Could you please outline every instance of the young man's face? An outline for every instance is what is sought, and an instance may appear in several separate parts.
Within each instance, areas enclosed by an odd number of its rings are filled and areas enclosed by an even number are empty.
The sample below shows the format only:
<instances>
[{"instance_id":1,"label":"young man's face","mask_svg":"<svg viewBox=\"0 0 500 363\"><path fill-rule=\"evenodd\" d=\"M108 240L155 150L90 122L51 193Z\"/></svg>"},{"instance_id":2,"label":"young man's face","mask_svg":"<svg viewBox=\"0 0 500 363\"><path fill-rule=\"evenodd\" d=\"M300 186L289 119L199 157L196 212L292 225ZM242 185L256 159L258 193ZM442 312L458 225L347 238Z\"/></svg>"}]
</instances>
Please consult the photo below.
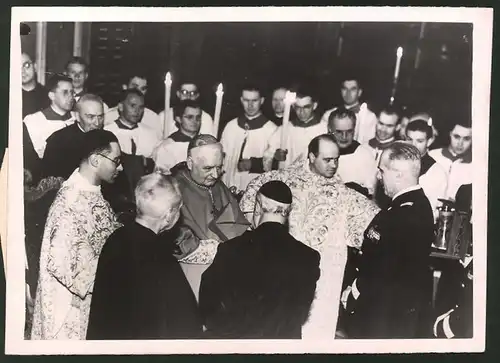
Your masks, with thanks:
<instances>
[{"instance_id":1,"label":"young man's face","mask_svg":"<svg viewBox=\"0 0 500 363\"><path fill-rule=\"evenodd\" d=\"M73 82L73 87L78 90L83 89L86 81L88 77L87 71L85 66L81 64L77 63L71 63L70 65L69 63L67 70L66 69L67 76L71 78Z\"/></svg>"},{"instance_id":2,"label":"young man's face","mask_svg":"<svg viewBox=\"0 0 500 363\"><path fill-rule=\"evenodd\" d=\"M195 108L191 107L186 107L182 116L179 121L180 129L187 132L196 134L199 132L201 125L201 110L199 107Z\"/></svg>"},{"instance_id":3,"label":"young man's face","mask_svg":"<svg viewBox=\"0 0 500 363\"><path fill-rule=\"evenodd\" d=\"M297 98L296 101L293 106L298 119L302 122L306 122L310 120L317 106L317 103L312 101L314 100L309 96L308 96L301 98Z\"/></svg>"},{"instance_id":4,"label":"young man's face","mask_svg":"<svg viewBox=\"0 0 500 363\"><path fill-rule=\"evenodd\" d=\"M124 88L132 89L136 89L140 91L143 95L146 95L148 88L147 80L144 78L140 78L142 77L135 76L130 80L128 85Z\"/></svg>"},{"instance_id":5,"label":"young man's face","mask_svg":"<svg viewBox=\"0 0 500 363\"><path fill-rule=\"evenodd\" d=\"M406 141L407 141L416 147L419 151L421 156L423 156L427 153L428 149L429 140L427 137L427 133L423 131L407 131L406 134Z\"/></svg>"},{"instance_id":6,"label":"young man's face","mask_svg":"<svg viewBox=\"0 0 500 363\"><path fill-rule=\"evenodd\" d=\"M397 130L397 126L398 116L395 114L387 114L384 112L382 112L379 117L379 119L376 125L376 135L378 140L383 141L391 139L395 134Z\"/></svg>"},{"instance_id":7,"label":"young man's face","mask_svg":"<svg viewBox=\"0 0 500 363\"><path fill-rule=\"evenodd\" d=\"M245 114L250 117L255 116L260 113L261 106L264 100L260 95L260 92L256 91L244 90L240 99L244 109Z\"/></svg>"},{"instance_id":8,"label":"young man's face","mask_svg":"<svg viewBox=\"0 0 500 363\"><path fill-rule=\"evenodd\" d=\"M49 97L54 105L61 109L65 111L71 111L73 107L74 103L74 91L73 84L68 81L60 81L55 91L53 92L49 92Z\"/></svg>"},{"instance_id":9,"label":"young man's face","mask_svg":"<svg viewBox=\"0 0 500 363\"><path fill-rule=\"evenodd\" d=\"M278 88L280 89L276 89L273 93L272 100L272 107L275 113L275 114L280 115L284 113L284 109L285 105L284 102L286 91L284 88Z\"/></svg>"},{"instance_id":10,"label":"young man's face","mask_svg":"<svg viewBox=\"0 0 500 363\"><path fill-rule=\"evenodd\" d=\"M119 110L122 117L127 121L131 123L136 124L140 122L143 116L144 112L144 98L138 95L133 94L129 94L125 100L119 104Z\"/></svg>"},{"instance_id":11,"label":"young man's face","mask_svg":"<svg viewBox=\"0 0 500 363\"><path fill-rule=\"evenodd\" d=\"M362 92L357 81L355 80L348 80L343 82L341 89L341 95L343 99L345 104L348 106L356 104L361 96Z\"/></svg>"},{"instance_id":12,"label":"young man's face","mask_svg":"<svg viewBox=\"0 0 500 363\"><path fill-rule=\"evenodd\" d=\"M100 159L97 168L97 173L100 179L108 183L113 183L118 176L119 172L123 170L121 163L121 150L119 144L113 141L110 145L110 151L105 153L97 154Z\"/></svg>"},{"instance_id":13,"label":"young man's face","mask_svg":"<svg viewBox=\"0 0 500 363\"><path fill-rule=\"evenodd\" d=\"M316 156L312 153L309 154L309 160L312 166L313 171L317 174L327 178L332 178L335 174L337 170L338 166L339 153L339 149L336 144L330 141L320 140L319 145L319 149L318 156Z\"/></svg>"},{"instance_id":14,"label":"young man's face","mask_svg":"<svg viewBox=\"0 0 500 363\"><path fill-rule=\"evenodd\" d=\"M25 85L30 83L34 80L35 76L35 65L31 59L27 54L23 53L22 54L21 58L22 84Z\"/></svg>"},{"instance_id":15,"label":"young man's face","mask_svg":"<svg viewBox=\"0 0 500 363\"><path fill-rule=\"evenodd\" d=\"M333 129L329 131L334 134L336 138L340 148L344 149L350 146L354 139L354 134L355 122L348 117L342 118L335 118L333 121Z\"/></svg>"},{"instance_id":16,"label":"young man's face","mask_svg":"<svg viewBox=\"0 0 500 363\"><path fill-rule=\"evenodd\" d=\"M450 133L450 147L451 151L458 155L464 154L466 152L470 149L472 141L472 129L468 128L458 125L456 125Z\"/></svg>"}]
</instances>

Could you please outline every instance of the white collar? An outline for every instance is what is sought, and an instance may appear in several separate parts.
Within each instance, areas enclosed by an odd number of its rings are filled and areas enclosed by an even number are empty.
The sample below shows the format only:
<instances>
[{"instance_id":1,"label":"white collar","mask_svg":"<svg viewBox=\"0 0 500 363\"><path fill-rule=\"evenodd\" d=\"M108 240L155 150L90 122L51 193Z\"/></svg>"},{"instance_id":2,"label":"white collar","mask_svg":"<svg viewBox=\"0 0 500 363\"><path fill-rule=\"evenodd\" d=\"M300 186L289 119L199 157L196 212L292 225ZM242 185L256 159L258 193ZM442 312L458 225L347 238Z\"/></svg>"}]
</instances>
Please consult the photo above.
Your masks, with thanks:
<instances>
[{"instance_id":1,"label":"white collar","mask_svg":"<svg viewBox=\"0 0 500 363\"><path fill-rule=\"evenodd\" d=\"M65 183L77 185L79 189L92 192L100 192L101 190L101 186L99 185L95 185L91 184L86 178L85 179L79 171L78 167L67 180Z\"/></svg>"},{"instance_id":2,"label":"white collar","mask_svg":"<svg viewBox=\"0 0 500 363\"><path fill-rule=\"evenodd\" d=\"M395 199L403 194L413 191L421 189L421 186L417 184L417 185L412 186L404 189L395 194L392 199L394 201Z\"/></svg>"}]
</instances>

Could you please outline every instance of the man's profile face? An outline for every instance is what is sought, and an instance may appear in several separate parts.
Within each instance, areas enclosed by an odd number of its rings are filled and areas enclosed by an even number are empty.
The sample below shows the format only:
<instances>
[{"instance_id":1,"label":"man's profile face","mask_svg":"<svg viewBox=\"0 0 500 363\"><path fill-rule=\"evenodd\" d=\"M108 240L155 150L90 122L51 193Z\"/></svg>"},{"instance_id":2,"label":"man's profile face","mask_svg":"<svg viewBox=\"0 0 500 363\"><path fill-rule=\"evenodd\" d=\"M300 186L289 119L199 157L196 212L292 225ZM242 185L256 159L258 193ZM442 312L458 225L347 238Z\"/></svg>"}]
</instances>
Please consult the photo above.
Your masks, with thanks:
<instances>
[{"instance_id":1,"label":"man's profile face","mask_svg":"<svg viewBox=\"0 0 500 363\"><path fill-rule=\"evenodd\" d=\"M318 156L316 156L312 153L309 154L309 160L312 165L312 168L315 173L327 178L332 178L335 174L338 167L339 151L338 146L334 143L330 141L320 140L319 145L319 149Z\"/></svg>"},{"instance_id":2,"label":"man's profile face","mask_svg":"<svg viewBox=\"0 0 500 363\"><path fill-rule=\"evenodd\" d=\"M98 155L99 159L99 163L97 168L97 172L100 180L109 183L113 183L117 177L119 173L123 168L121 164L121 150L119 144L113 141L110 145L110 152L103 152L102 154Z\"/></svg>"},{"instance_id":3,"label":"man's profile face","mask_svg":"<svg viewBox=\"0 0 500 363\"><path fill-rule=\"evenodd\" d=\"M218 144L212 144L198 147L191 150L191 154L188 158L188 166L192 179L198 184L207 187L211 187L215 184L222 174L223 156L222 147Z\"/></svg>"},{"instance_id":4,"label":"man's profile face","mask_svg":"<svg viewBox=\"0 0 500 363\"><path fill-rule=\"evenodd\" d=\"M77 63L72 63L68 65L67 70L66 69L67 76L71 78L73 82L73 87L78 90L83 88L88 76L86 68L84 65Z\"/></svg>"},{"instance_id":5,"label":"man's profile face","mask_svg":"<svg viewBox=\"0 0 500 363\"><path fill-rule=\"evenodd\" d=\"M306 122L310 120L313 115L315 109L316 109L317 105L310 96L305 96L307 97L297 98L296 101L293 106L296 114L299 121L304 122Z\"/></svg>"},{"instance_id":6,"label":"man's profile face","mask_svg":"<svg viewBox=\"0 0 500 363\"><path fill-rule=\"evenodd\" d=\"M408 130L406 134L406 141L407 141L416 147L419 151L421 156L423 156L427 153L428 149L428 144L429 140L427 136L426 132L422 131L415 130L415 131Z\"/></svg>"},{"instance_id":7,"label":"man's profile face","mask_svg":"<svg viewBox=\"0 0 500 363\"><path fill-rule=\"evenodd\" d=\"M78 107L78 122L81 128L86 132L96 129L103 129L104 117L103 103L91 100L89 100L81 103Z\"/></svg>"},{"instance_id":8,"label":"man's profile face","mask_svg":"<svg viewBox=\"0 0 500 363\"><path fill-rule=\"evenodd\" d=\"M378 169L378 179L382 180L385 194L391 198L397 193L397 171L391 168L391 162L389 159L389 152L384 151L380 158Z\"/></svg>"},{"instance_id":9,"label":"man's profile face","mask_svg":"<svg viewBox=\"0 0 500 363\"><path fill-rule=\"evenodd\" d=\"M387 114L384 112L382 112L379 117L378 121L376 125L376 136L378 140L383 141L391 139L395 134L397 127L398 116L395 114Z\"/></svg>"},{"instance_id":10,"label":"man's profile face","mask_svg":"<svg viewBox=\"0 0 500 363\"><path fill-rule=\"evenodd\" d=\"M200 129L201 125L201 108L186 107L182 116L180 119L180 128L185 131L189 133L198 133Z\"/></svg>"},{"instance_id":11,"label":"man's profile face","mask_svg":"<svg viewBox=\"0 0 500 363\"><path fill-rule=\"evenodd\" d=\"M189 83L185 83L187 84L182 84L180 88L176 93L178 98L182 101L186 100L190 100L194 101L198 99L199 97L199 93L198 88L195 84Z\"/></svg>"},{"instance_id":12,"label":"man's profile face","mask_svg":"<svg viewBox=\"0 0 500 363\"><path fill-rule=\"evenodd\" d=\"M255 203L254 210L252 217L252 226L254 229L257 228L259 223L262 212L262 206L261 195L259 194L257 194Z\"/></svg>"},{"instance_id":13,"label":"man's profile face","mask_svg":"<svg viewBox=\"0 0 500 363\"><path fill-rule=\"evenodd\" d=\"M362 92L357 81L355 80L347 80L342 83L341 91L341 95L345 104L345 105L350 106L356 104L361 96Z\"/></svg>"},{"instance_id":14,"label":"man's profile face","mask_svg":"<svg viewBox=\"0 0 500 363\"><path fill-rule=\"evenodd\" d=\"M284 102L286 91L284 88L278 88L280 89L276 89L273 93L272 100L272 107L276 115L283 115L285 106Z\"/></svg>"},{"instance_id":15,"label":"man's profile face","mask_svg":"<svg viewBox=\"0 0 500 363\"><path fill-rule=\"evenodd\" d=\"M245 114L249 117L255 116L260 113L261 106L264 100L260 95L259 91L252 90L252 91L248 90L244 90L240 99L244 109Z\"/></svg>"},{"instance_id":16,"label":"man's profile face","mask_svg":"<svg viewBox=\"0 0 500 363\"><path fill-rule=\"evenodd\" d=\"M54 105L63 110L68 112L72 110L74 103L74 92L73 83L66 81L60 81L57 87L54 92L49 92L49 97Z\"/></svg>"},{"instance_id":17,"label":"man's profile face","mask_svg":"<svg viewBox=\"0 0 500 363\"><path fill-rule=\"evenodd\" d=\"M354 132L355 122L348 117L342 118L335 118L333 121L333 128L331 131L334 135L338 143L339 147L343 149L349 147L352 143L354 139Z\"/></svg>"},{"instance_id":18,"label":"man's profile face","mask_svg":"<svg viewBox=\"0 0 500 363\"><path fill-rule=\"evenodd\" d=\"M33 81L35 77L35 66L33 62L30 57L26 54L22 52L21 60L22 82L22 84L27 84Z\"/></svg>"},{"instance_id":19,"label":"man's profile face","mask_svg":"<svg viewBox=\"0 0 500 363\"><path fill-rule=\"evenodd\" d=\"M141 77L135 76L129 81L129 83L127 86L128 89L134 89L138 90L144 95L146 95L148 88L148 84L147 79Z\"/></svg>"},{"instance_id":20,"label":"man's profile face","mask_svg":"<svg viewBox=\"0 0 500 363\"><path fill-rule=\"evenodd\" d=\"M450 147L451 151L457 155L462 155L470 149L472 141L472 129L464 127L460 125L456 125L450 133Z\"/></svg>"},{"instance_id":21,"label":"man's profile face","mask_svg":"<svg viewBox=\"0 0 500 363\"><path fill-rule=\"evenodd\" d=\"M133 94L129 94L126 99L119 104L119 108L120 114L125 120L131 123L136 124L140 122L143 116L144 112L144 97L137 95Z\"/></svg>"}]
</instances>

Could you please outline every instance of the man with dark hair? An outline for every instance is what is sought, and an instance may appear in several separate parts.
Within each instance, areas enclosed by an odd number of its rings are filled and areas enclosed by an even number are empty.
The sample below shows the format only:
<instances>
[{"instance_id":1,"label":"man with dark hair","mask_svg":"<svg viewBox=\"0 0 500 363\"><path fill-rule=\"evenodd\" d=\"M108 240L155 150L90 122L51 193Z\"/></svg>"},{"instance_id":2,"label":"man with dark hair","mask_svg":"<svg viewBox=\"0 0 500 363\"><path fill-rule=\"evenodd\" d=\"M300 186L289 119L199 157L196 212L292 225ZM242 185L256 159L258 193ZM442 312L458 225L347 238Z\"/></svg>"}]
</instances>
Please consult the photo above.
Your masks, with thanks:
<instances>
[{"instance_id":1,"label":"man with dark hair","mask_svg":"<svg viewBox=\"0 0 500 363\"><path fill-rule=\"evenodd\" d=\"M39 279L36 296L31 339L52 340L85 339L95 273L100 252L108 236L120 226L110 206L101 193L102 182L113 183L121 169L120 157L121 153L118 141L112 133L104 130L93 130L84 134L82 158L79 166L61 187L50 209L45 227L41 250Z\"/></svg>"},{"instance_id":2,"label":"man with dark hair","mask_svg":"<svg viewBox=\"0 0 500 363\"><path fill-rule=\"evenodd\" d=\"M135 220L118 229L108 238L99 258L94 287L87 334L87 340L178 339L187 339L201 336L202 326L195 297L177 260L173 255L174 242L172 235L161 233L172 229L179 218L182 204L182 196L175 180L170 176L154 173L141 178L135 190L137 213Z\"/></svg>"},{"instance_id":3,"label":"man with dark hair","mask_svg":"<svg viewBox=\"0 0 500 363\"><path fill-rule=\"evenodd\" d=\"M287 88L283 86L279 86L273 90L271 102L270 119L272 121L278 126L281 126L283 122L283 118L285 105L284 101L287 90Z\"/></svg>"},{"instance_id":4,"label":"man with dark hair","mask_svg":"<svg viewBox=\"0 0 500 363\"><path fill-rule=\"evenodd\" d=\"M379 116L376 125L375 137L374 137L368 141L368 146L372 149L375 159L378 161L383 150L390 146L396 139L396 132L399 130L400 110L395 106L390 105L385 107L379 112Z\"/></svg>"},{"instance_id":5,"label":"man with dark hair","mask_svg":"<svg viewBox=\"0 0 500 363\"><path fill-rule=\"evenodd\" d=\"M76 120L73 125L64 128L54 133L48 138L43 160L44 175L60 177L67 179L78 166L83 156L82 154L84 137L84 134L89 131L103 128L104 114L104 109L102 99L96 95L87 93L82 96L76 104Z\"/></svg>"},{"instance_id":6,"label":"man with dark hair","mask_svg":"<svg viewBox=\"0 0 500 363\"><path fill-rule=\"evenodd\" d=\"M376 183L377 165L370 151L365 145L361 145L358 141L354 140L354 133L356 121L356 115L352 110L341 107L331 111L328 121L328 132L334 135L338 143L340 149L339 166L337 172L346 185L353 187L367 195L373 195Z\"/></svg>"},{"instance_id":7,"label":"man with dark hair","mask_svg":"<svg viewBox=\"0 0 500 363\"><path fill-rule=\"evenodd\" d=\"M419 183L424 191L430 202L433 209L434 217L437 218L438 214L437 208L439 204L438 199L444 198L447 186L447 174L443 167L436 162L428 153L428 148L433 138L433 132L432 128L427 121L420 119L416 119L408 123L406 130L406 137L407 141L413 144L419 151L421 155L421 169L419 179Z\"/></svg>"},{"instance_id":8,"label":"man with dark hair","mask_svg":"<svg viewBox=\"0 0 500 363\"><path fill-rule=\"evenodd\" d=\"M184 100L174 107L175 121L180 128L166 139L160 142L153 152L152 158L155 163L155 167L163 172L167 172L173 167L181 162L186 161L188 145L191 140L198 135L200 131L202 110L198 102L190 100Z\"/></svg>"},{"instance_id":9,"label":"man with dark hair","mask_svg":"<svg viewBox=\"0 0 500 363\"><path fill-rule=\"evenodd\" d=\"M293 107L295 111L296 117L290 119L285 138L285 144L281 145L283 126L280 126L272 136L265 152L264 163L265 171L272 170L273 162L275 166L278 162L282 162L281 168L287 167L294 163L297 159L306 157L306 151L308 143L315 137L327 132L327 122L321 122L320 118L315 111L317 108L318 104L313 94L311 89L302 88L297 91L297 97Z\"/></svg>"},{"instance_id":10,"label":"man with dark hair","mask_svg":"<svg viewBox=\"0 0 500 363\"><path fill-rule=\"evenodd\" d=\"M182 102L188 100L198 102L200 102L200 93L198 85L196 81L192 79L183 79L179 84L179 88L175 93L177 97L177 102ZM205 134L212 135L216 137L218 136L214 134L214 126L212 116L208 113L201 109L201 124L199 134ZM174 107L171 107L170 112L170 129L172 133L178 131L179 125L176 120L175 116ZM164 110L159 113L159 118L163 126L164 120L164 115L165 111Z\"/></svg>"},{"instance_id":11,"label":"man with dark hair","mask_svg":"<svg viewBox=\"0 0 500 363\"><path fill-rule=\"evenodd\" d=\"M384 150L380 159L379 172L382 179L386 195L392 199L388 208L379 212L366 230L356 278L343 294L343 298L350 313L346 323L347 338L352 339L412 339L426 336L430 327L424 325L431 322L425 320L432 297L432 274L429 267L431 247L434 239L434 222L431 206L423 190L418 184L421 166L421 158L419 150L412 145L400 141L394 143Z\"/></svg>"},{"instance_id":12,"label":"man with dark hair","mask_svg":"<svg viewBox=\"0 0 500 363\"><path fill-rule=\"evenodd\" d=\"M445 199L455 200L456 194L461 185L471 184L474 173L472 161L472 127L469 120L462 120L458 119L454 123L450 133L450 141L448 147L431 150L428 154L434 159L444 168L448 175L448 183L445 195Z\"/></svg>"},{"instance_id":13,"label":"man with dark hair","mask_svg":"<svg viewBox=\"0 0 500 363\"><path fill-rule=\"evenodd\" d=\"M262 114L261 109L264 99L260 90L256 85L248 85L243 87L240 99L244 112L244 114L230 121L225 127L222 133L221 142L225 153L224 164L224 171L223 180L226 185L233 188L238 192L243 191L251 180L264 171L264 165L263 156L272 134L276 131L277 127L274 123L270 121Z\"/></svg>"},{"instance_id":14,"label":"man with dark hair","mask_svg":"<svg viewBox=\"0 0 500 363\"><path fill-rule=\"evenodd\" d=\"M74 92L71 78L57 74L49 79L46 86L48 90L48 95L51 102L50 106L40 111L25 117L24 122L34 147L39 157L43 158L46 145L46 141L49 136L55 132L67 126L72 125L75 121L71 113L74 103Z\"/></svg>"},{"instance_id":15,"label":"man with dark hair","mask_svg":"<svg viewBox=\"0 0 500 363\"><path fill-rule=\"evenodd\" d=\"M294 238L319 251L321 255L321 277L318 282L316 297L313 303L310 317L303 329L303 337L308 339L333 338L335 334L338 309L332 307L332 301L339 301L346 262L348 246L359 249L361 245L363 232L378 211L377 206L362 194L345 186L343 182L336 172L340 153L338 143L332 134L322 134L312 139L308 146L308 156L306 160L300 160L286 169L269 171L251 181L240 202L241 208L249 221L253 220L256 196L260 187L270 180L278 180L284 182L292 191L293 199L289 222L290 233Z\"/></svg>"},{"instance_id":16,"label":"man with dark hair","mask_svg":"<svg viewBox=\"0 0 500 363\"><path fill-rule=\"evenodd\" d=\"M220 180L223 162L223 152L222 145L211 135L200 134L189 142L187 161L178 165L175 169L173 175L179 184L183 200L181 224L181 229L190 231L181 236L178 242L178 250L177 255L197 298L201 275L213 258L216 250L217 243L226 241L241 234L247 229L249 224L240 209L237 201L224 182Z\"/></svg>"},{"instance_id":17,"label":"man with dark hair","mask_svg":"<svg viewBox=\"0 0 500 363\"><path fill-rule=\"evenodd\" d=\"M280 181L270 181L263 185L257 193L252 225L254 229L219 246L213 264L203 273L200 291L200 307L207 330L206 336L216 339L300 339L303 325L307 320L316 289L316 283L320 274L320 256L318 252L297 240L288 233L287 224L292 202L292 194L288 186Z\"/></svg>"},{"instance_id":18,"label":"man with dark hair","mask_svg":"<svg viewBox=\"0 0 500 363\"><path fill-rule=\"evenodd\" d=\"M367 108L366 103L361 103L360 99L363 93L363 89L358 77L354 75L347 75L342 78L341 85L341 94L343 101L343 107L354 112L356 116L356 122L354 132L354 140L358 141L361 145L366 143L375 136L375 130L377 122L377 118L375 114ZM338 107L334 107L324 113L322 119L325 123L328 121L330 114Z\"/></svg>"},{"instance_id":19,"label":"man with dark hair","mask_svg":"<svg viewBox=\"0 0 500 363\"><path fill-rule=\"evenodd\" d=\"M21 57L22 90L22 116L24 119L27 115L35 113L44 109L50 105L50 101L48 97L48 91L44 86L37 82L36 73L36 63L34 63L32 59L26 52L22 52Z\"/></svg>"},{"instance_id":20,"label":"man with dark hair","mask_svg":"<svg viewBox=\"0 0 500 363\"><path fill-rule=\"evenodd\" d=\"M139 72L132 72L127 75L122 85L122 89L125 93L129 89L133 89L139 91L145 97L148 90L148 83L147 76ZM143 101L143 110L142 115L138 122L154 130L160 139L162 137L163 123L163 119L158 118L158 114L147 107L145 107ZM106 111L104 125L107 126L114 123L121 116L120 103L118 105Z\"/></svg>"},{"instance_id":21,"label":"man with dark hair","mask_svg":"<svg viewBox=\"0 0 500 363\"><path fill-rule=\"evenodd\" d=\"M75 101L78 101L82 95L86 93L86 86L85 84L88 78L88 65L86 61L82 57L74 56L67 63L65 67L65 73L68 77L72 79L73 83Z\"/></svg>"}]
</instances>

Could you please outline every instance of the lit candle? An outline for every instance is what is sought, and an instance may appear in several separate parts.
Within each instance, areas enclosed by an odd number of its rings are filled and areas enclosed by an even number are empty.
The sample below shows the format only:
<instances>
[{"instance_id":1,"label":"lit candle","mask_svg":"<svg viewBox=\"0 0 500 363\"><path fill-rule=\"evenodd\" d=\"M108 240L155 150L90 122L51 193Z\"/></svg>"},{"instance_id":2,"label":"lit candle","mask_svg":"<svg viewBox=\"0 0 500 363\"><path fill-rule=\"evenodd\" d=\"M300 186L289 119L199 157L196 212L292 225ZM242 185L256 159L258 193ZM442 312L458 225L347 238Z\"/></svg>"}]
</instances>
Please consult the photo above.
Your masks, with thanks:
<instances>
[{"instance_id":1,"label":"lit candle","mask_svg":"<svg viewBox=\"0 0 500 363\"><path fill-rule=\"evenodd\" d=\"M284 102L285 104L281 134L280 147L283 150L287 149L286 148L286 139L288 131L290 115L291 106L295 101L296 97L296 93L288 91L286 91Z\"/></svg>"},{"instance_id":2,"label":"lit candle","mask_svg":"<svg viewBox=\"0 0 500 363\"><path fill-rule=\"evenodd\" d=\"M397 80L399 75L400 69L401 61L403 54L403 49L402 47L398 47L397 52L397 57L395 70L394 75L394 79Z\"/></svg>"},{"instance_id":3,"label":"lit candle","mask_svg":"<svg viewBox=\"0 0 500 363\"><path fill-rule=\"evenodd\" d=\"M216 103L215 107L214 118L213 135L217 138L219 127L220 117L221 113L222 101L224 92L223 91L223 87L222 83L218 85L216 92Z\"/></svg>"},{"instance_id":4,"label":"lit candle","mask_svg":"<svg viewBox=\"0 0 500 363\"><path fill-rule=\"evenodd\" d=\"M164 123L164 133L163 135L166 140L170 134L170 106L171 92L172 80L170 72L167 72L166 76L165 77L165 100Z\"/></svg>"}]
</instances>

